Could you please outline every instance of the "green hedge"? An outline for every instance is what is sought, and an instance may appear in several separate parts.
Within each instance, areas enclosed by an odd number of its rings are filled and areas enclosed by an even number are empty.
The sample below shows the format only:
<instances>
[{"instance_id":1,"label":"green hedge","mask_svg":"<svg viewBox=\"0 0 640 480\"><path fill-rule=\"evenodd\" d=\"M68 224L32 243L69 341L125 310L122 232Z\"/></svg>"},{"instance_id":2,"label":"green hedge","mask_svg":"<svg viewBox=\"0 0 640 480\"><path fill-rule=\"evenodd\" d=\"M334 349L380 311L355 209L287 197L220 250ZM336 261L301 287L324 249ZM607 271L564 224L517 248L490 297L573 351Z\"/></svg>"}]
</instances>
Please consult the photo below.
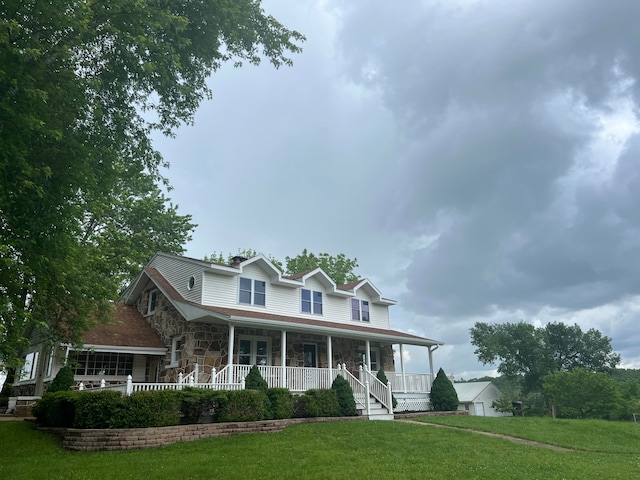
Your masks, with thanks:
<instances>
[{"instance_id":1,"label":"green hedge","mask_svg":"<svg viewBox=\"0 0 640 480\"><path fill-rule=\"evenodd\" d=\"M341 409L336 392L334 389L311 389L294 399L293 411L294 417L330 417L341 416Z\"/></svg>"},{"instance_id":2,"label":"green hedge","mask_svg":"<svg viewBox=\"0 0 640 480\"><path fill-rule=\"evenodd\" d=\"M68 390L51 393L47 393L32 407L32 412L35 417L38 424L48 427L73 427L76 413L77 404L82 395L82 392Z\"/></svg>"},{"instance_id":3,"label":"green hedge","mask_svg":"<svg viewBox=\"0 0 640 480\"><path fill-rule=\"evenodd\" d=\"M183 423L192 424L197 423L202 420L210 414L212 422L218 422L220 415L224 408L228 400L228 391L221 391L190 387L184 387L179 394L180 404L180 408L183 419Z\"/></svg>"},{"instance_id":4,"label":"green hedge","mask_svg":"<svg viewBox=\"0 0 640 480\"><path fill-rule=\"evenodd\" d=\"M227 392L227 400L220 411L219 421L224 422L236 422L257 421L265 419L265 393L255 390L241 390L239 391L231 391Z\"/></svg>"},{"instance_id":5,"label":"green hedge","mask_svg":"<svg viewBox=\"0 0 640 480\"><path fill-rule=\"evenodd\" d=\"M267 390L267 395L269 400L270 410L270 418L277 419L285 419L293 417L293 401L291 391L285 388L271 388Z\"/></svg>"}]
</instances>

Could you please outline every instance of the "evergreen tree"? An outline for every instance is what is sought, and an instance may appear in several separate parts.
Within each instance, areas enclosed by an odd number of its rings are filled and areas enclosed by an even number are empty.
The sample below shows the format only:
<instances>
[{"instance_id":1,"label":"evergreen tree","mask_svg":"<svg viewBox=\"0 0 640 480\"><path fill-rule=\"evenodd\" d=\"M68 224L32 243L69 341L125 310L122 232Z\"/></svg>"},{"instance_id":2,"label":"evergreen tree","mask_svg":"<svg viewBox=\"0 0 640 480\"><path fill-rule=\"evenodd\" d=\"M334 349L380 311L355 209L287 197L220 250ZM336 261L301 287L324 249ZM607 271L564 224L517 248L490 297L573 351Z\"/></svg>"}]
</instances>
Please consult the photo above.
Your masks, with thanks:
<instances>
[{"instance_id":1,"label":"evergreen tree","mask_svg":"<svg viewBox=\"0 0 640 480\"><path fill-rule=\"evenodd\" d=\"M457 410L459 403L458 397L454 387L442 368L440 368L434 381L433 382L430 395L430 400L432 405L432 409L438 411L452 411Z\"/></svg>"},{"instance_id":2,"label":"evergreen tree","mask_svg":"<svg viewBox=\"0 0 640 480\"><path fill-rule=\"evenodd\" d=\"M66 365L60 369L51 384L47 390L47 393L51 393L60 391L69 390L73 386L74 380L74 375L70 365Z\"/></svg>"},{"instance_id":3,"label":"evergreen tree","mask_svg":"<svg viewBox=\"0 0 640 480\"><path fill-rule=\"evenodd\" d=\"M331 388L335 390L340 408L340 416L352 416L356 415L356 406L353 391L347 380L340 375L338 375L333 382Z\"/></svg>"}]
</instances>

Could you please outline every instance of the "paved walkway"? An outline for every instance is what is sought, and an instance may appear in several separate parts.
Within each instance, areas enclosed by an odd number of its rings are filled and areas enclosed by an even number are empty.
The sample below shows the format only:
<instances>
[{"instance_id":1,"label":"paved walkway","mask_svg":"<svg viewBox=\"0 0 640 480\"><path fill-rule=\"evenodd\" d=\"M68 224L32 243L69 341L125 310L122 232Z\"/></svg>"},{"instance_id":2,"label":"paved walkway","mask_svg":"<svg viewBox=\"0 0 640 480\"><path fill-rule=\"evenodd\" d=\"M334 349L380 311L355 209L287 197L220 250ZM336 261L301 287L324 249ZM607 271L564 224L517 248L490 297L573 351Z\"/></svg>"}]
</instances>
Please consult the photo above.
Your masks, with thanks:
<instances>
[{"instance_id":1,"label":"paved walkway","mask_svg":"<svg viewBox=\"0 0 640 480\"><path fill-rule=\"evenodd\" d=\"M544 443L496 433L483 431L460 427L424 422L406 419L395 420L397 421L419 425L466 431L492 437L499 438L526 445L550 449L558 451L575 452L576 450Z\"/></svg>"}]
</instances>

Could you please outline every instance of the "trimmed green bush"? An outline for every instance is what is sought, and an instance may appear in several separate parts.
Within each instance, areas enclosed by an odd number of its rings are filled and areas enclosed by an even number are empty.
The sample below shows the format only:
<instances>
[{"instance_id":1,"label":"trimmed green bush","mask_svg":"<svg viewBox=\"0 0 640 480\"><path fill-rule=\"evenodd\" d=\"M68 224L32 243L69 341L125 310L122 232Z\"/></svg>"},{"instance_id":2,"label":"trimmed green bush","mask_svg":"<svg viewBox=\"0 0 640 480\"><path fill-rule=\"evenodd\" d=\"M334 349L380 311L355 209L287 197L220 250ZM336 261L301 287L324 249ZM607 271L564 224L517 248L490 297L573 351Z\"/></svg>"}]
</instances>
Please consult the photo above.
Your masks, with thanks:
<instances>
[{"instance_id":1,"label":"trimmed green bush","mask_svg":"<svg viewBox=\"0 0 640 480\"><path fill-rule=\"evenodd\" d=\"M40 425L48 427L70 427L74 426L75 417L77 409L77 405L82 395L81 392L68 390L50 393L48 392L32 407L32 413L36 418L36 422Z\"/></svg>"},{"instance_id":2,"label":"trimmed green bush","mask_svg":"<svg viewBox=\"0 0 640 480\"><path fill-rule=\"evenodd\" d=\"M69 365L65 365L59 370L51 384L47 389L47 393L54 393L56 392L70 390L74 383L74 375L72 370Z\"/></svg>"},{"instance_id":3,"label":"trimmed green bush","mask_svg":"<svg viewBox=\"0 0 640 480\"><path fill-rule=\"evenodd\" d=\"M129 397L125 397L124 412L125 415L120 422L113 422L120 428L133 428L156 427L175 425L180 424L180 408L181 402L177 391L169 390L164 390L160 391L140 392L135 393Z\"/></svg>"},{"instance_id":4,"label":"trimmed green bush","mask_svg":"<svg viewBox=\"0 0 640 480\"><path fill-rule=\"evenodd\" d=\"M377 379L381 381L384 384L388 386L388 379L383 369L379 369L376 375ZM392 407L395 409L397 405L397 400L393 394L392 395Z\"/></svg>"},{"instance_id":5,"label":"trimmed green bush","mask_svg":"<svg viewBox=\"0 0 640 480\"><path fill-rule=\"evenodd\" d=\"M230 391L227 396L227 400L221 411L219 418L221 422L229 422L233 421L240 422L264 420L265 416L265 395L263 392L254 390L241 390L239 391Z\"/></svg>"},{"instance_id":6,"label":"trimmed green bush","mask_svg":"<svg viewBox=\"0 0 640 480\"><path fill-rule=\"evenodd\" d=\"M250 370L245 379L245 389L252 390L259 390L266 393L268 386L267 382L261 375L257 365L253 365Z\"/></svg>"},{"instance_id":7,"label":"trimmed green bush","mask_svg":"<svg viewBox=\"0 0 640 480\"><path fill-rule=\"evenodd\" d=\"M306 391L303 395L296 397L294 401L294 417L333 417L341 415L341 410L336 391L332 389L311 389Z\"/></svg>"},{"instance_id":8,"label":"trimmed green bush","mask_svg":"<svg viewBox=\"0 0 640 480\"><path fill-rule=\"evenodd\" d=\"M278 419L285 419L293 417L293 402L290 390L283 388L271 388L267 390L267 395L269 400L272 416L269 418Z\"/></svg>"},{"instance_id":9,"label":"trimmed green bush","mask_svg":"<svg viewBox=\"0 0 640 480\"><path fill-rule=\"evenodd\" d=\"M94 429L109 428L122 428L123 423L122 419L127 416L126 408L125 404L126 400L119 391L105 390L97 392L83 392L76 406L76 412L74 426L76 428L90 428Z\"/></svg>"},{"instance_id":10,"label":"trimmed green bush","mask_svg":"<svg viewBox=\"0 0 640 480\"><path fill-rule=\"evenodd\" d=\"M211 415L213 423L219 421L219 417L222 410L227 401L227 391L221 391L189 387L185 387L179 393L180 408L183 418L183 423L191 424L198 423L204 415Z\"/></svg>"},{"instance_id":11,"label":"trimmed green bush","mask_svg":"<svg viewBox=\"0 0 640 480\"><path fill-rule=\"evenodd\" d=\"M338 375L333 382L331 388L335 391L339 406L341 416L355 416L357 412L353 391L346 379L340 375Z\"/></svg>"},{"instance_id":12,"label":"trimmed green bush","mask_svg":"<svg viewBox=\"0 0 640 480\"><path fill-rule=\"evenodd\" d=\"M433 410L438 411L454 411L458 409L459 401L454 387L442 368L440 368L433 382L430 394L430 400Z\"/></svg>"}]
</instances>

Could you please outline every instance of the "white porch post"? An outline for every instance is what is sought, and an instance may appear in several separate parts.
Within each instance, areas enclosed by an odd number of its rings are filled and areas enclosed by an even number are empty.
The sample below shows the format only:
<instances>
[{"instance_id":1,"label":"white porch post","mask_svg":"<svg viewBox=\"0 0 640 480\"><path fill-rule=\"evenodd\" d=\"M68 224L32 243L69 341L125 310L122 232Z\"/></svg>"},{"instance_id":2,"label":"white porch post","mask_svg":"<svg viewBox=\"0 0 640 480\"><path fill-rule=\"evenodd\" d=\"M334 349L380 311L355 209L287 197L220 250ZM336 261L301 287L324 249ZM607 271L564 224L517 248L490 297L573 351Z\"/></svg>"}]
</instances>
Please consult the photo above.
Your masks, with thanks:
<instances>
[{"instance_id":1,"label":"white porch post","mask_svg":"<svg viewBox=\"0 0 640 480\"><path fill-rule=\"evenodd\" d=\"M327 335L327 351L329 375L330 380L334 379L333 378L332 370L333 370L332 364L333 360L332 347L332 339L331 335Z\"/></svg>"},{"instance_id":2,"label":"white porch post","mask_svg":"<svg viewBox=\"0 0 640 480\"><path fill-rule=\"evenodd\" d=\"M227 367L228 365L227 377L228 381L227 383L231 384L233 379L232 376L233 356L234 344L234 340L235 328L233 324L229 324L229 332L228 355L228 362Z\"/></svg>"},{"instance_id":3,"label":"white porch post","mask_svg":"<svg viewBox=\"0 0 640 480\"><path fill-rule=\"evenodd\" d=\"M369 371L371 371L371 365L370 346L370 342L367 338L367 340L365 340L365 350L366 348L365 356L365 360L368 372Z\"/></svg>"},{"instance_id":4,"label":"white porch post","mask_svg":"<svg viewBox=\"0 0 640 480\"><path fill-rule=\"evenodd\" d=\"M400 360L402 376L402 382L403 392L407 394L406 381L406 376L404 362L403 348L403 344L399 344L400 352Z\"/></svg>"},{"instance_id":5,"label":"white porch post","mask_svg":"<svg viewBox=\"0 0 640 480\"><path fill-rule=\"evenodd\" d=\"M286 367L287 343L287 334L286 330L282 330L281 333L281 375L282 379L281 388L287 388Z\"/></svg>"},{"instance_id":6,"label":"white porch post","mask_svg":"<svg viewBox=\"0 0 640 480\"><path fill-rule=\"evenodd\" d=\"M433 381L434 377L433 358L432 357L432 348L430 345L428 348L429 362L431 378L431 381Z\"/></svg>"}]
</instances>

